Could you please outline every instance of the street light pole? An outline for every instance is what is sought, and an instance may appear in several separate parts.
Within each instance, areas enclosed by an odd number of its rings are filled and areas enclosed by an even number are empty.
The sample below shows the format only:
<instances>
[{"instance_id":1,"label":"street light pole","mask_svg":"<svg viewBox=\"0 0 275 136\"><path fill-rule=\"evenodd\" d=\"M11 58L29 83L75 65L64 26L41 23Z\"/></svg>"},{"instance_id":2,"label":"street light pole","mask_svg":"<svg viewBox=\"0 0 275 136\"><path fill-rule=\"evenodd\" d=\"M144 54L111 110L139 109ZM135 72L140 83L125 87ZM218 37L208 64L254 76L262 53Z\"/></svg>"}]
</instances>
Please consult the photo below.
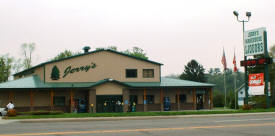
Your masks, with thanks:
<instances>
[{"instance_id":1,"label":"street light pole","mask_svg":"<svg viewBox=\"0 0 275 136\"><path fill-rule=\"evenodd\" d=\"M244 26L245 22L249 22L249 20L251 16L251 12L246 12L246 16L249 18L246 20L239 20L238 15L240 14L236 11L233 11L233 14L237 17L237 21L240 22L242 22L243 28L243 46L245 49L245 45L244 47L245 43L244 39L245 25ZM248 104L248 79L247 66L244 67L245 75L245 95L244 104ZM248 60L247 59L247 58L244 54L244 61Z\"/></svg>"}]
</instances>

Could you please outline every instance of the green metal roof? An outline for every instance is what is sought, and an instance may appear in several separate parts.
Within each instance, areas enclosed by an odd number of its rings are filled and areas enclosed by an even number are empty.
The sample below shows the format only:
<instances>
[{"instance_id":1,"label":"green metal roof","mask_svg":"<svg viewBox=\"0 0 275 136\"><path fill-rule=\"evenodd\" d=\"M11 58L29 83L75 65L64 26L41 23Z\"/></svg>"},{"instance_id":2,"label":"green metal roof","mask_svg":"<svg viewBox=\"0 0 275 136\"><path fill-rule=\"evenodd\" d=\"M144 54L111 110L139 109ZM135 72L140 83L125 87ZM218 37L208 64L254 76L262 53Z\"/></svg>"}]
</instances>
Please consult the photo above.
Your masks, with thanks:
<instances>
[{"instance_id":1,"label":"green metal roof","mask_svg":"<svg viewBox=\"0 0 275 136\"><path fill-rule=\"evenodd\" d=\"M82 56L90 54L99 52L103 51L107 51L122 55L133 58L139 60L155 64L159 65L163 65L163 64L153 61L141 58L127 54L120 52L109 49L99 49L101 50L97 50L86 53L84 53L72 56L57 60L54 60L46 62L40 64L30 68L22 71L15 74L13 75L16 76L29 71L42 66L46 64L57 62L73 58L80 56Z\"/></svg>"},{"instance_id":2,"label":"green metal roof","mask_svg":"<svg viewBox=\"0 0 275 136\"><path fill-rule=\"evenodd\" d=\"M175 79L171 78L166 78L162 77L161 80L161 82L126 82L126 84L127 84L134 87L195 87L193 86L198 87L212 87L216 85L213 84L203 83L190 81L186 80Z\"/></svg>"},{"instance_id":3,"label":"green metal roof","mask_svg":"<svg viewBox=\"0 0 275 136\"><path fill-rule=\"evenodd\" d=\"M112 82L120 84L124 86L136 88L145 87L211 87L216 86L213 84L202 83L196 82L176 79L166 78L161 78L161 82L122 82L115 80L111 79L107 79L101 80L97 82L90 82L70 83L45 83L36 75L28 77L27 77L7 82L3 83L0 84L0 89L23 89L46 88L88 88L103 84L107 82Z\"/></svg>"}]
</instances>

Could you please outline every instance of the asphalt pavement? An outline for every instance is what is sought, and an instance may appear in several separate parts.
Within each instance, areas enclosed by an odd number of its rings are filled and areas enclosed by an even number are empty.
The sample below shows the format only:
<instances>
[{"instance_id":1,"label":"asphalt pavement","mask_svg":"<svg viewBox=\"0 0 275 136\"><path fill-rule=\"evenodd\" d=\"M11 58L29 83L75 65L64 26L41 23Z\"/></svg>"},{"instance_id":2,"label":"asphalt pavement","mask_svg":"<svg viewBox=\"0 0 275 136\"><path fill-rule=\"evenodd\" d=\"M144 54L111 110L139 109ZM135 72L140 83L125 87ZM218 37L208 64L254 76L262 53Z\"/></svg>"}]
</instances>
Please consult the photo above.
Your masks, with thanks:
<instances>
[{"instance_id":1,"label":"asphalt pavement","mask_svg":"<svg viewBox=\"0 0 275 136\"><path fill-rule=\"evenodd\" d=\"M155 136L195 136L267 136L275 136L275 113L257 113L251 114L233 114L211 115L166 116L164 117L132 117L127 119L125 118L120 119L116 117L112 118L104 118L96 120L80 120L54 121L45 121L41 120L36 122L34 120L33 122L25 120L18 121L14 120L0 120L0 136L34 136L38 135L71 136L82 136L86 135L105 136L105 135L112 136L116 136L120 135L125 136L138 136L142 135Z\"/></svg>"}]
</instances>

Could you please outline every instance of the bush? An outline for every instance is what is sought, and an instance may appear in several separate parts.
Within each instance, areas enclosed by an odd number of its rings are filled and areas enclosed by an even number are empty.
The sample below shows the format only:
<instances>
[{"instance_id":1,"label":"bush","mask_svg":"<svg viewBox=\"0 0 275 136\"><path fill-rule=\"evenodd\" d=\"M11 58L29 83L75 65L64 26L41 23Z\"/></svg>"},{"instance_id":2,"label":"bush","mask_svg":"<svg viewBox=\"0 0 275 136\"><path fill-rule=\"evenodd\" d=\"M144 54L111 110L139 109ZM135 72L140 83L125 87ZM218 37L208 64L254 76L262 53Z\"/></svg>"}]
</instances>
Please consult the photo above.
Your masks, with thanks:
<instances>
[{"instance_id":1,"label":"bush","mask_svg":"<svg viewBox=\"0 0 275 136\"><path fill-rule=\"evenodd\" d=\"M50 113L50 111L46 111L43 110L39 111L33 111L32 110L31 115L49 115Z\"/></svg>"},{"instance_id":2,"label":"bush","mask_svg":"<svg viewBox=\"0 0 275 136\"><path fill-rule=\"evenodd\" d=\"M64 114L64 112L62 111L50 111L50 114L53 115Z\"/></svg>"},{"instance_id":3,"label":"bush","mask_svg":"<svg viewBox=\"0 0 275 136\"><path fill-rule=\"evenodd\" d=\"M33 111L29 113L32 115L51 115L64 114L64 112L62 111L49 111L41 110L39 111Z\"/></svg>"},{"instance_id":4,"label":"bush","mask_svg":"<svg viewBox=\"0 0 275 136\"><path fill-rule=\"evenodd\" d=\"M251 110L252 109L251 105L245 104L244 104L242 108L244 110Z\"/></svg>"},{"instance_id":5,"label":"bush","mask_svg":"<svg viewBox=\"0 0 275 136\"><path fill-rule=\"evenodd\" d=\"M266 97L267 96L253 96L251 99L251 100L254 104L253 107L256 108L262 108L266 109L267 108Z\"/></svg>"},{"instance_id":6,"label":"bush","mask_svg":"<svg viewBox=\"0 0 275 136\"><path fill-rule=\"evenodd\" d=\"M215 91L213 95L215 95L213 97L213 101L214 107L223 107L224 105L224 95L221 93L217 91Z\"/></svg>"},{"instance_id":7,"label":"bush","mask_svg":"<svg viewBox=\"0 0 275 136\"><path fill-rule=\"evenodd\" d=\"M9 111L8 109L7 116L10 117L15 117L17 114L15 109L10 109Z\"/></svg>"}]
</instances>

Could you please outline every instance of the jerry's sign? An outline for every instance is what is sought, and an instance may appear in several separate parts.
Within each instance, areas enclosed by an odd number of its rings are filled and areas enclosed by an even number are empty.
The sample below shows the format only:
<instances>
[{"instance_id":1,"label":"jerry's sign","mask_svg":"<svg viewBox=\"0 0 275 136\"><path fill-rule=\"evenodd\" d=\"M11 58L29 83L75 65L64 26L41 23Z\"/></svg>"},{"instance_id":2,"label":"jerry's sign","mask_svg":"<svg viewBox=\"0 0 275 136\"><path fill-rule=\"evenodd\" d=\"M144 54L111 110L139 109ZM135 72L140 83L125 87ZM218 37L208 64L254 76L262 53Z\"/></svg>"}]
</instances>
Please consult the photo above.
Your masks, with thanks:
<instances>
[{"instance_id":1,"label":"jerry's sign","mask_svg":"<svg viewBox=\"0 0 275 136\"><path fill-rule=\"evenodd\" d=\"M75 67L69 66L64 70L64 74L63 77L64 79L67 75L72 74L76 72L83 72L83 71L87 72L92 69L96 68L96 64L92 62L91 64L78 67Z\"/></svg>"}]
</instances>

